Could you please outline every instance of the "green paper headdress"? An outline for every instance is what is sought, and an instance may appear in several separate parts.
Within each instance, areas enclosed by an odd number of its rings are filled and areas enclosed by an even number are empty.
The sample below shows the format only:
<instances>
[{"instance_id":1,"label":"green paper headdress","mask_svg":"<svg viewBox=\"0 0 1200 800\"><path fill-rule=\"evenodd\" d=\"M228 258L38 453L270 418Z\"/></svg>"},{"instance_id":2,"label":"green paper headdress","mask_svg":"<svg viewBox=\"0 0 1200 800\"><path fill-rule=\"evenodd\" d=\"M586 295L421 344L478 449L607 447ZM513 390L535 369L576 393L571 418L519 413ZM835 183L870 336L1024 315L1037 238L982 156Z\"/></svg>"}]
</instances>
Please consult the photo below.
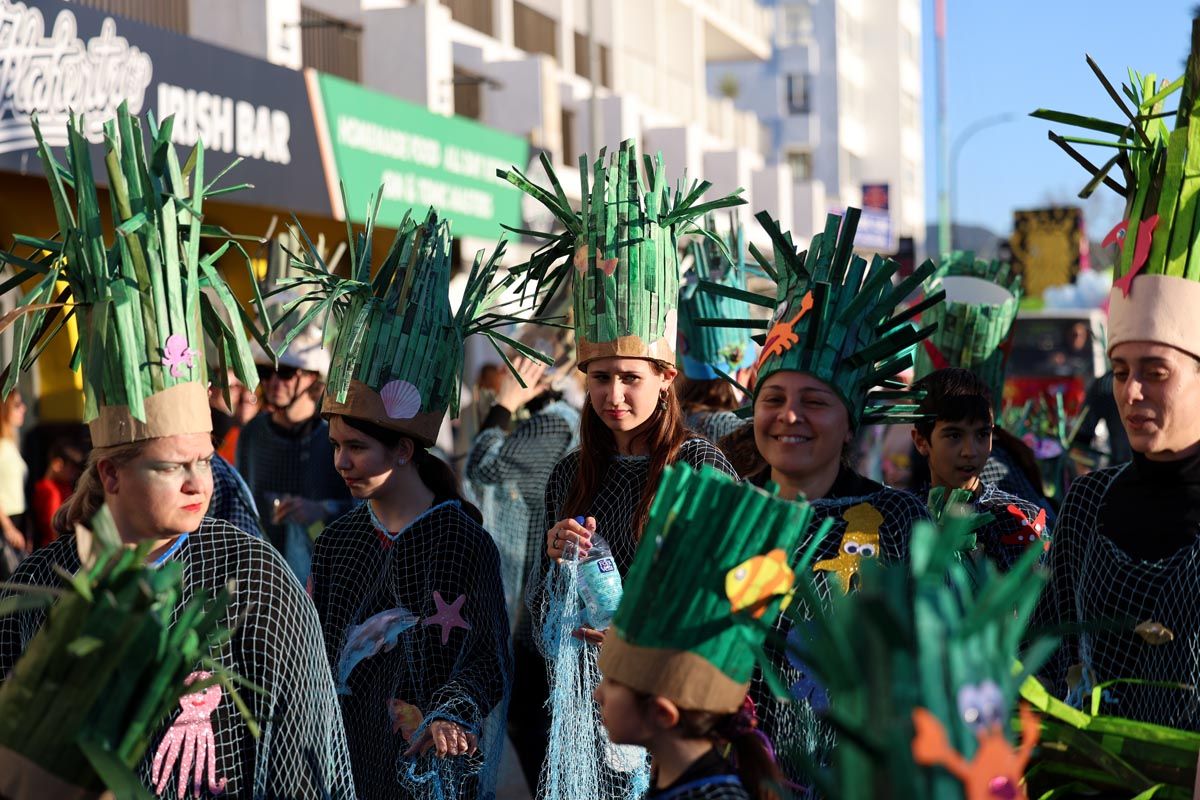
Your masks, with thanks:
<instances>
[{"instance_id":1,"label":"green paper headdress","mask_svg":"<svg viewBox=\"0 0 1200 800\"><path fill-rule=\"evenodd\" d=\"M1019 308L1022 292L1021 277L1013 273L1008 262L979 260L970 252L956 251L945 257L930 283L929 291L944 290L945 301L926 310L921 319L922 323L935 324L937 329L921 343L916 355L916 379L921 378L938 369L957 367L971 370L992 389L994 407L999 410L1002 401L1008 342Z\"/></svg>"},{"instance_id":2,"label":"green paper headdress","mask_svg":"<svg viewBox=\"0 0 1200 800\"><path fill-rule=\"evenodd\" d=\"M750 250L764 270L777 281L777 297L771 298L702 281L704 291L775 309L770 322L747 321L743 326L768 329L757 364L756 392L774 372L786 370L808 373L832 386L849 411L852 425L915 421L918 399L895 376L912 366L917 344L935 329L932 325L919 329L910 321L942 301L943 292L935 292L914 306L898 311L904 301L936 270L932 261L927 261L894 286L892 280L900 264L876 255L869 264L852 250L860 210L849 207L844 218L830 213L824 231L813 237L809 250L797 253L790 233L784 233L766 211L755 216L774 244L775 267L752 245Z\"/></svg>"},{"instance_id":3,"label":"green paper headdress","mask_svg":"<svg viewBox=\"0 0 1200 800\"><path fill-rule=\"evenodd\" d=\"M1033 112L1034 117L1087 129L1105 138L1065 137L1051 132L1048 136L1093 176L1079 195L1086 198L1102 183L1126 199L1126 218L1104 238L1103 245L1117 244L1120 248L1110 300L1109 351L1126 341L1162 342L1200 357L1200 252L1193 247L1200 225L1200 22L1192 21L1191 50L1184 75L1163 86L1155 75L1129 71L1130 82L1118 92L1090 57L1086 61L1121 111L1121 118L1111 121L1043 109ZM1097 145L1113 149L1114 154L1098 167L1075 149L1072 144ZM1173 110L1164 106L1175 95L1179 105ZM1174 117L1173 127L1168 127L1168 117Z\"/></svg>"},{"instance_id":4,"label":"green paper headdress","mask_svg":"<svg viewBox=\"0 0 1200 800\"><path fill-rule=\"evenodd\" d=\"M633 141L627 139L605 166L605 150L600 150L589 185L586 155L581 158L582 206L579 212L573 210L548 159L544 155L541 162L552 185L550 190L536 186L515 168L496 173L542 203L566 229L560 233L518 231L547 241L523 269L535 278L546 281L550 298L571 272L576 273L572 288L578 364L584 370L588 361L605 357L638 357L674 365L677 334L677 307L680 281L678 235L690 232L708 234L693 223L707 212L745 203L735 194L705 203L698 202L711 183L694 181L685 192L682 183L672 193L667 184L661 154L640 164Z\"/></svg>"},{"instance_id":5,"label":"green paper headdress","mask_svg":"<svg viewBox=\"0 0 1200 800\"><path fill-rule=\"evenodd\" d=\"M746 266L743 228L732 221L725 247L719 246L709 239L696 239L689 244L688 251L692 259L692 269L685 274L679 302L679 343L680 365L685 376L693 380L718 380L723 375L733 376L738 370L752 366L757 355L757 348L748 330L728 327L728 321L746 320L750 315L746 301L698 290L702 280L740 290L746 290ZM711 218L706 226L710 231L715 227Z\"/></svg>"},{"instance_id":6,"label":"green paper headdress","mask_svg":"<svg viewBox=\"0 0 1200 800\"><path fill-rule=\"evenodd\" d=\"M741 708L756 662L771 670L762 651L764 641L782 607L789 602L797 571L804 571L806 562L794 552L810 521L811 509L803 502L789 502L709 467L696 471L681 463L665 468L639 548L624 582L624 595L600 653L599 666L604 675L640 691L669 698L681 708L731 714Z\"/></svg>"},{"instance_id":7,"label":"green paper headdress","mask_svg":"<svg viewBox=\"0 0 1200 800\"><path fill-rule=\"evenodd\" d=\"M144 150L141 126L122 103L116 118L103 125L110 201L116 231L107 243L83 120L73 116L68 127L67 166L60 165L47 146L35 117L33 126L60 230L52 240L16 235L16 243L34 250L28 258L0 252L0 261L13 265L18 274L0 287L0 294L37 280L17 308L14 363L8 367L3 393L13 390L20 370L28 369L50 341L75 315L81 335L71 365L84 373L85 419L90 425L94 447L103 447L171 435L210 432L205 333L218 351L209 359L222 368L211 379L223 386L228 366L247 387L257 387L257 375L244 327L265 345L265 338L233 295L215 266L231 247L241 252L250 273L245 251L223 230L203 223L203 200L241 187L216 190L204 175L204 150L199 144L182 167L171 143L173 117L158 126L149 118L151 147ZM215 250L202 254L201 238L214 238L222 242Z\"/></svg>"},{"instance_id":8,"label":"green paper headdress","mask_svg":"<svg viewBox=\"0 0 1200 800\"><path fill-rule=\"evenodd\" d=\"M425 446L432 446L448 408L457 417L465 338L476 333L484 334L508 364L510 360L497 343L504 343L521 354L550 364L549 358L500 333L499 329L525 319L500 310L496 303L513 279L497 282L494 277L505 246L503 240L486 260L482 250L476 255L458 311L451 311L449 287L452 268L450 222L439 219L432 207L421 224L406 215L390 247L372 276L372 238L379 206L377 201L357 242L348 227L350 279L330 274L316 247L302 230L298 231L305 245L303 257L292 261L302 276L281 281L281 287L309 286L311 291L288 305L285 320L301 306L307 306L289 335L295 336L315 320L333 316L332 363L321 413L352 416L410 436Z\"/></svg>"}]
</instances>

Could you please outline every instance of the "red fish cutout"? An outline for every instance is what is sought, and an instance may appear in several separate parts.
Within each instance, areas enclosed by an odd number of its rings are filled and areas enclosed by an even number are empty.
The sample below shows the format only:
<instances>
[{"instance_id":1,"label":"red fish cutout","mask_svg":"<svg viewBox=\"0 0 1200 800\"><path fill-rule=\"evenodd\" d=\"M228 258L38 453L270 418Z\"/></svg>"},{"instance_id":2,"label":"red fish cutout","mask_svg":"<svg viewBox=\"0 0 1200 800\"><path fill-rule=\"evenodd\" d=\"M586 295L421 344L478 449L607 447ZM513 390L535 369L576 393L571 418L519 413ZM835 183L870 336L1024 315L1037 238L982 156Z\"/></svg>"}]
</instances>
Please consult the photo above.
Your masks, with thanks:
<instances>
[{"instance_id":1,"label":"red fish cutout","mask_svg":"<svg viewBox=\"0 0 1200 800\"><path fill-rule=\"evenodd\" d=\"M1049 541L1044 538L1046 527L1046 510L1041 508L1035 519L1031 520L1019 507L1009 504L1006 509L1008 513L1019 520L1022 526L1020 530L1004 534L1001 538L1001 544L1008 545L1021 545L1030 546L1039 541L1043 542L1044 549L1049 550Z\"/></svg>"},{"instance_id":2,"label":"red fish cutout","mask_svg":"<svg viewBox=\"0 0 1200 800\"><path fill-rule=\"evenodd\" d=\"M947 369L951 366L950 362L932 342L928 337L921 342L927 355L932 363L935 370Z\"/></svg>"},{"instance_id":3,"label":"red fish cutout","mask_svg":"<svg viewBox=\"0 0 1200 800\"><path fill-rule=\"evenodd\" d=\"M1001 725L993 725L976 733L979 746L970 762L952 747L942 722L928 710L918 707L912 712L915 734L912 746L914 761L925 766L941 766L963 784L966 800L1026 800L1027 794L1023 781L1024 773L1040 734L1040 725L1037 717L1024 702L1019 709L1021 724L1021 745L1015 750L1007 740Z\"/></svg>"},{"instance_id":4,"label":"red fish cutout","mask_svg":"<svg viewBox=\"0 0 1200 800\"><path fill-rule=\"evenodd\" d=\"M1156 214L1140 222L1131 267L1128 273L1123 277L1114 281L1114 286L1121 289L1124 296L1128 297L1131 292L1133 279L1139 274L1149 256L1152 242L1153 233L1159 221L1159 215ZM1102 242L1103 247L1119 244L1123 247L1127 236L1128 220L1124 220L1113 228L1106 236Z\"/></svg>"}]
</instances>

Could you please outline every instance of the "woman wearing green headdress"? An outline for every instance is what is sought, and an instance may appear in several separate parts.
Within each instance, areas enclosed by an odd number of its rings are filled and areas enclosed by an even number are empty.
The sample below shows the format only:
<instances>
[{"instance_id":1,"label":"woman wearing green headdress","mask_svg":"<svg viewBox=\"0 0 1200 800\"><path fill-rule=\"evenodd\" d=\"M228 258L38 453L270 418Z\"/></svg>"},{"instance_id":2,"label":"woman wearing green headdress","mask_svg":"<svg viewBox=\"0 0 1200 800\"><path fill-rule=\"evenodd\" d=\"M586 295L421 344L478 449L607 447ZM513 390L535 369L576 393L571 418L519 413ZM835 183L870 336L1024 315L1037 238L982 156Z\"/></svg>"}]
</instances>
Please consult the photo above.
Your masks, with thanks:
<instances>
[{"instance_id":1,"label":"woman wearing green headdress","mask_svg":"<svg viewBox=\"0 0 1200 800\"><path fill-rule=\"evenodd\" d=\"M58 164L35 128L61 231L52 241L17 237L35 252L27 259L10 252L0 256L22 271L15 282L36 278L35 287L22 302L26 313L17 324L16 360L7 374L10 382L33 361L36 348L60 312L76 316L81 336L77 353L84 381L84 405L94 447L75 491L54 518L60 538L24 561L12 581L32 586L59 587L64 572L74 576L84 559L76 544L75 527L89 522L103 503L125 543L155 542L149 554L155 565L169 562L181 566L182 590L173 613L178 623L187 625L189 598L231 592L220 623L234 634L191 668L185 686L210 678L214 662L255 687L240 692L244 705L219 685L182 697L177 713L156 733L137 770L142 784L163 800L188 797L297 798L354 798L344 731L313 605L278 553L268 543L206 515L213 489L211 425L204 335L247 387L258 383L242 323L248 319L214 265L234 245L228 238L208 255L201 256L203 202L208 194L202 148L196 148L185 174L171 144L171 119L151 129L151 147L143 148L141 127L122 105L116 120L104 126L109 191L118 233L107 244L82 120L70 123L67 167ZM41 629L46 613L37 611L0 618L0 681ZM132 696L161 697L162 686L129 686ZM68 675L63 681L64 693L87 675ZM224 367L211 376L218 385L227 378ZM216 308L238 324L225 325Z\"/></svg>"},{"instance_id":2,"label":"woman wearing green headdress","mask_svg":"<svg viewBox=\"0 0 1200 800\"><path fill-rule=\"evenodd\" d=\"M942 298L935 293L919 306L901 311L903 301L935 267L928 261L911 276L893 286L897 263L876 256L871 265L851 251L859 212L849 208L844 218L832 214L807 251L800 253L766 211L756 216L774 244L775 263L762 265L778 281L775 299L744 293L747 302L775 306L758 361L754 392L753 442L757 460L744 477L757 485L776 484L784 498L806 498L814 511L810 537L824 520L833 519L834 529L821 541L813 568L819 593L824 600L833 592L848 592L857 585L859 568L864 559L905 560L908 555L908 537L914 520L929 518L925 504L914 495L882 486L854 472L846 455L857 427L865 423L909 422L917 418L915 400L894 377L912 365L913 350L929 330L917 330L910 319ZM804 677L804 669L773 650L775 660L797 693L791 706L769 700L764 686L756 685L756 695L761 701L764 729L780 749L782 767L791 779L803 779L799 751L824 759L832 738L816 721L828 701L822 688ZM805 637L806 630L798 625L785 633L790 637Z\"/></svg>"},{"instance_id":3,"label":"woman wearing green headdress","mask_svg":"<svg viewBox=\"0 0 1200 800\"><path fill-rule=\"evenodd\" d=\"M1102 713L1193 731L1200 730L1200 509L1200 313L1200 254L1194 249L1198 182L1194 162L1200 146L1200 19L1191 29L1191 50L1184 76L1163 89L1155 76L1130 72L1131 86L1122 87L1134 103L1135 114L1125 107L1118 123L1038 110L1034 115L1057 122L1077 123L1121 138L1114 163L1121 170L1093 177L1126 195L1126 216L1110 236L1120 248L1109 305L1108 354L1113 366L1113 391L1134 455L1130 463L1098 470L1074 481L1064 499L1050 553L1051 581L1042 609L1046 622L1091 626L1067 638L1044 674L1060 697L1071 690L1087 699L1093 686L1115 680L1101 695ZM1073 154L1072 139L1051 134L1051 138Z\"/></svg>"},{"instance_id":4,"label":"woman wearing green headdress","mask_svg":"<svg viewBox=\"0 0 1200 800\"><path fill-rule=\"evenodd\" d=\"M572 589L564 589L562 579L570 570L559 566L570 547L582 558L600 537L610 549L620 575L629 569L663 470L669 464L711 465L732 475L732 467L714 444L687 432L675 390L679 284L678 234L689 232L706 211L741 203L735 196L699 203L709 184L703 182L669 191L661 160L640 164L632 142L625 142L607 164L602 151L588 182L586 156L582 161L584 205L579 213L571 209L548 163L543 161L554 187L549 191L536 187L514 169L500 174L546 205L566 228L537 253L526 269L556 286L571 276L578 366L586 375L587 396L580 426L580 447L555 465L547 487L544 580L528 595L550 670L551 710L550 750L542 777L566 770L577 770L580 757L588 759L591 779L573 793L544 795L558 800L583 796L601 799L623 797L646 776L644 753L609 743L590 693L599 679L595 660L602 633L583 626L578 617L568 626L588 643L570 637L562 623ZM591 757L567 749L554 731L577 728L591 731Z\"/></svg>"},{"instance_id":5,"label":"woman wearing green headdress","mask_svg":"<svg viewBox=\"0 0 1200 800\"><path fill-rule=\"evenodd\" d=\"M329 383L320 413L328 420L333 465L360 506L331 523L318 538L313 554L311 585L340 699L358 798L425 798L447 800L487 797L492 792L505 737L505 712L512 679L509 633L499 555L477 509L463 498L451 467L430 452L448 409L456 414L465 338L477 332L489 336L506 323L492 307L504 285L494 281L504 242L486 260L480 251L471 269L461 305L452 313L449 296L452 259L450 225L431 209L422 223L405 217L385 257L372 264L372 220L350 251L351 278L330 275L315 249L309 247L299 280L315 284L311 314L330 312L335 324Z\"/></svg>"},{"instance_id":6,"label":"woman wearing green headdress","mask_svg":"<svg viewBox=\"0 0 1200 800\"><path fill-rule=\"evenodd\" d=\"M746 281L743 230L735 221L725 242L697 238L688 245L692 268L685 273L679 306L679 360L681 371L679 395L687 426L717 444L726 436L749 424L748 420L734 413L742 405L744 393L721 375L726 375L747 386L758 352L748 330L727 327L715 323L748 318L749 306L743 301L701 290L700 282L744 290Z\"/></svg>"}]
</instances>

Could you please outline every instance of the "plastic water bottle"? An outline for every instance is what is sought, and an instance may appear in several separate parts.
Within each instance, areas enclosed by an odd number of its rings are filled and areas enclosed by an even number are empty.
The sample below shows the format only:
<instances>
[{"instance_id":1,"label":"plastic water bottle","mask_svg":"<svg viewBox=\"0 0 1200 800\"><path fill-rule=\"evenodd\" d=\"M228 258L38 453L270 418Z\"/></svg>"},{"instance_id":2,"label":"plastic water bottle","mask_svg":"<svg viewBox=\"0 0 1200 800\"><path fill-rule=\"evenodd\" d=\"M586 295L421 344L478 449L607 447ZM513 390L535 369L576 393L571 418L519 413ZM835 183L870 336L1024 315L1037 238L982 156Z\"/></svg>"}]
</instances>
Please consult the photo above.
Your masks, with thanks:
<instances>
[{"instance_id":1,"label":"plastic water bottle","mask_svg":"<svg viewBox=\"0 0 1200 800\"><path fill-rule=\"evenodd\" d=\"M592 533L590 549L585 557L580 560L578 565L579 591L585 605L585 614L590 627L597 630L604 630L608 628L620 602L623 592L622 581L608 543L597 533ZM583 526L585 518L577 517L576 521Z\"/></svg>"}]
</instances>

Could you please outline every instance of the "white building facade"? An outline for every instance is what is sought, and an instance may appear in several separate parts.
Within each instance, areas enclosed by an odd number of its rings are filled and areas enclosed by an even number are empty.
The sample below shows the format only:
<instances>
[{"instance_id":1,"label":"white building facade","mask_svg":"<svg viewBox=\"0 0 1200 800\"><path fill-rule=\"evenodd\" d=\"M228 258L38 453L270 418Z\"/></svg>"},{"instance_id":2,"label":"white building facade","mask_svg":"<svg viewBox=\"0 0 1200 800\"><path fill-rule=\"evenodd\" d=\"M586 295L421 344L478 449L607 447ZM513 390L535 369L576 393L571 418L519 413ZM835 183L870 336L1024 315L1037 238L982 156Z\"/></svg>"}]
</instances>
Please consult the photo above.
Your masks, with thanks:
<instances>
[{"instance_id":1,"label":"white building facade","mask_svg":"<svg viewBox=\"0 0 1200 800\"><path fill-rule=\"evenodd\" d=\"M893 254L911 246L917 254L924 252L924 211L921 31L922 20L919 0L764 0L776 17L770 58L708 65L709 91L732 99L737 108L755 113L769 133L768 160L789 164L793 181L794 235L804 241L823 227L825 214L852 206L865 208L859 243L861 249Z\"/></svg>"}]
</instances>

